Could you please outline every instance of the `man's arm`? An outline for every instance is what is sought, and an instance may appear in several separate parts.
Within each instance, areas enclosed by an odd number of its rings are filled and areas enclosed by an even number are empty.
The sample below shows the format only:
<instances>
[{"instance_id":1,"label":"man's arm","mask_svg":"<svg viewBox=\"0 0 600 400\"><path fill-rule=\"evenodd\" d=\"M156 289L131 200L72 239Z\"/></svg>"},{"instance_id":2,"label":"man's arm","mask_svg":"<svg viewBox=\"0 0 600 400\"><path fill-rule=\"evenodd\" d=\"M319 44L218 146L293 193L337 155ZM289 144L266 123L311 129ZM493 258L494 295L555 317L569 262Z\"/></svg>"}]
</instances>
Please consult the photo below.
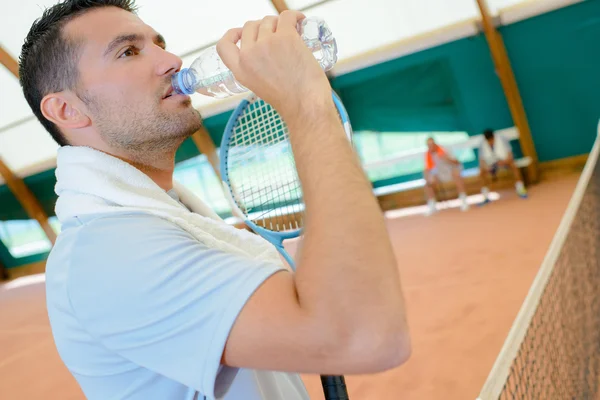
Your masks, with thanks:
<instances>
[{"instance_id":1,"label":"man's arm","mask_svg":"<svg viewBox=\"0 0 600 400\"><path fill-rule=\"evenodd\" d=\"M510 142L507 138L503 137L502 137L505 147L507 151L507 155L506 159L508 163L510 163L514 161L514 156Z\"/></svg>"},{"instance_id":2,"label":"man's arm","mask_svg":"<svg viewBox=\"0 0 600 400\"><path fill-rule=\"evenodd\" d=\"M441 157L443 160L447 162L455 165L459 165L461 163L457 159L447 155L448 154L443 154Z\"/></svg>"},{"instance_id":3,"label":"man's arm","mask_svg":"<svg viewBox=\"0 0 600 400\"><path fill-rule=\"evenodd\" d=\"M249 23L242 29L230 31L219 43L218 48L223 59L242 83L276 108L288 124L291 142L304 194L306 209L305 232L302 249L296 257L298 270L295 275L284 272L273 275L260 286L243 307L229 335L222 361L229 366L328 374L364 373L384 370L402 364L410 355L410 343L398 268L380 208L372 193L372 189L346 137L331 98L331 89L325 75L296 32L296 23L303 15L286 11L279 18L269 17L262 21ZM234 44L241 38L241 50Z\"/></svg>"},{"instance_id":4,"label":"man's arm","mask_svg":"<svg viewBox=\"0 0 600 400\"><path fill-rule=\"evenodd\" d=\"M459 165L461 163L460 162L445 150L440 147L438 150L438 154L441 159L447 162L455 165Z\"/></svg>"}]
</instances>

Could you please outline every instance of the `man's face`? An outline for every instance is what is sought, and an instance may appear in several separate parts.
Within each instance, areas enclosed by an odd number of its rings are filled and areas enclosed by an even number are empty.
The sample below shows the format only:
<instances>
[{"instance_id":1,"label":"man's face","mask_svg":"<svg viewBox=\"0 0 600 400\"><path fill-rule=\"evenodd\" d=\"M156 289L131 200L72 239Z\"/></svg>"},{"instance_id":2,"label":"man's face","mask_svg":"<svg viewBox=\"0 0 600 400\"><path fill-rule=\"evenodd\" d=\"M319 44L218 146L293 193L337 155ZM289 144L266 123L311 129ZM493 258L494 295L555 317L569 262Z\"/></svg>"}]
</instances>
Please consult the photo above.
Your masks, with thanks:
<instances>
[{"instance_id":1,"label":"man's face","mask_svg":"<svg viewBox=\"0 0 600 400\"><path fill-rule=\"evenodd\" d=\"M106 7L90 11L65 25L65 34L73 40L80 40L79 79L76 92L86 105L88 114L101 137L112 148L132 152L164 150L173 150L202 125L199 113L192 107L190 97L181 95L168 95L171 89L170 78L181 66L181 59L165 51L164 39L135 15L115 7Z\"/></svg>"},{"instance_id":2,"label":"man's face","mask_svg":"<svg viewBox=\"0 0 600 400\"><path fill-rule=\"evenodd\" d=\"M427 142L427 146L429 150L429 151L434 152L436 149L436 145L433 139L428 139Z\"/></svg>"}]
</instances>

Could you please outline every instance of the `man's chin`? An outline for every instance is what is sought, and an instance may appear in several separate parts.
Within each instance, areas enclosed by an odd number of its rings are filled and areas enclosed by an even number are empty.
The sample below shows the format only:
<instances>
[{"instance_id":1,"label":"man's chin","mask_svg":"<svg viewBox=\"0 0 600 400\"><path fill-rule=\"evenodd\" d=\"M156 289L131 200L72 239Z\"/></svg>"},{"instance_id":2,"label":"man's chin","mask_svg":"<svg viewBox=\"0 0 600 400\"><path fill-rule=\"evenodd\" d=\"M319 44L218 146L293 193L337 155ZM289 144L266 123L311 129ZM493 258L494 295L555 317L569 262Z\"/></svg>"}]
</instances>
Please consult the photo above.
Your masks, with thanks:
<instances>
[{"instance_id":1,"label":"man's chin","mask_svg":"<svg viewBox=\"0 0 600 400\"><path fill-rule=\"evenodd\" d=\"M192 107L192 101L190 97L188 96L184 96L186 97L183 97L180 104L185 107Z\"/></svg>"},{"instance_id":2,"label":"man's chin","mask_svg":"<svg viewBox=\"0 0 600 400\"><path fill-rule=\"evenodd\" d=\"M184 130L187 134L184 136L189 137L191 136L202 127L202 119L200 114L199 111L193 108L190 108L190 114L189 119L185 118L188 122L186 129Z\"/></svg>"},{"instance_id":3,"label":"man's chin","mask_svg":"<svg viewBox=\"0 0 600 400\"><path fill-rule=\"evenodd\" d=\"M186 95L173 95L173 96L162 100L161 102L162 106L172 110L172 109L177 108L177 109L182 108L188 108L192 107L192 100L190 96Z\"/></svg>"},{"instance_id":4,"label":"man's chin","mask_svg":"<svg viewBox=\"0 0 600 400\"><path fill-rule=\"evenodd\" d=\"M172 116L176 115L178 118L191 119L197 119L201 122L201 119L199 111L195 109L192 105L191 99L187 98L183 99L174 106L176 107L170 107L170 109L164 111Z\"/></svg>"},{"instance_id":5,"label":"man's chin","mask_svg":"<svg viewBox=\"0 0 600 400\"><path fill-rule=\"evenodd\" d=\"M193 135L202 125L202 119L199 111L192 107L191 100L188 98L181 101L176 108L171 107L168 111L163 109L161 113L162 117L159 124L154 125L159 132L162 132L163 137L167 138L169 137L174 139L178 138L185 139Z\"/></svg>"}]
</instances>

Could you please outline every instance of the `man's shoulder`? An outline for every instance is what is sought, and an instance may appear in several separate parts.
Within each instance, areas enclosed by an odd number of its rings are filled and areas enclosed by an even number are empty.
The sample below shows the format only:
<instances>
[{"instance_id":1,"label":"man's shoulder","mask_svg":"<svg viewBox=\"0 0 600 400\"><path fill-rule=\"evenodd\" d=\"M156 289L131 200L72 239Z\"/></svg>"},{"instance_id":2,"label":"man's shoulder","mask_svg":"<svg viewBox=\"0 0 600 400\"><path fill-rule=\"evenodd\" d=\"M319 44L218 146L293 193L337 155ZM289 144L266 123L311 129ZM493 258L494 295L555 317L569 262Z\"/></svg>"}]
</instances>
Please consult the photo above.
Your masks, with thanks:
<instances>
[{"instance_id":1,"label":"man's shoulder","mask_svg":"<svg viewBox=\"0 0 600 400\"><path fill-rule=\"evenodd\" d=\"M126 227L131 226L136 226L140 224L146 224L156 226L176 226L175 224L164 218L151 213L139 211L141 212L122 212L104 213L78 217L76 217L76 225L78 225L86 231L97 229L98 227L109 226L122 226Z\"/></svg>"},{"instance_id":2,"label":"man's shoulder","mask_svg":"<svg viewBox=\"0 0 600 400\"><path fill-rule=\"evenodd\" d=\"M142 234L147 234L158 231L186 232L182 228L165 218L153 214L141 212L129 213L111 213L86 216L73 218L65 223L63 232L67 237L70 233L74 238L79 239L93 237L99 237L106 240L124 240L138 238ZM137 235L126 235L134 231Z\"/></svg>"},{"instance_id":3,"label":"man's shoulder","mask_svg":"<svg viewBox=\"0 0 600 400\"><path fill-rule=\"evenodd\" d=\"M141 213L113 213L74 218L65 222L51 253L48 262L50 267L55 263L65 264L66 262L100 260L108 262L119 259L125 260L147 254L143 250L156 243L167 245L174 241L178 242L192 240L192 236L173 222L155 215L139 212Z\"/></svg>"},{"instance_id":4,"label":"man's shoulder","mask_svg":"<svg viewBox=\"0 0 600 400\"><path fill-rule=\"evenodd\" d=\"M68 221L67 227L60 234L47 260L47 282L51 292L59 293L66 291L80 301L82 297L93 294L101 297L121 292L121 298L128 291L138 287L140 293L149 292L153 276L169 268L176 270L204 261L211 249L194 239L192 235L169 220L151 214L128 214L100 215L76 221ZM114 283L119 280L122 290Z\"/></svg>"}]
</instances>

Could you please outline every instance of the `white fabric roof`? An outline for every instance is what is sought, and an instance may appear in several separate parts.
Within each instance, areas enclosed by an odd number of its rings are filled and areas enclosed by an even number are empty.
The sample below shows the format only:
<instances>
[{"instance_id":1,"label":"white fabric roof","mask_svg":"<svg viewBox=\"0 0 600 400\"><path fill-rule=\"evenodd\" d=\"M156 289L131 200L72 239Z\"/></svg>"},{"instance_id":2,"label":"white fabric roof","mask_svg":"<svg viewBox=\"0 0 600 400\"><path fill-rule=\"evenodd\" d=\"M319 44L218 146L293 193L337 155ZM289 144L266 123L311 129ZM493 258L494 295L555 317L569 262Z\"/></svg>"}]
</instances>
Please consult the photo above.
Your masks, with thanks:
<instances>
[{"instance_id":1,"label":"white fabric roof","mask_svg":"<svg viewBox=\"0 0 600 400\"><path fill-rule=\"evenodd\" d=\"M339 61L333 73L341 74L405 54L477 33L475 22L479 17L476 0L342 0L287 0L288 7L295 9L303 9L307 15L323 17L333 31L339 47ZM268 14L277 14L270 0L141 0L137 0L140 17L165 36L170 51L183 57L184 65L189 65L201 49L213 43L229 28L242 25L248 19L259 19ZM34 117L22 95L17 79L0 65L0 157L21 177L52 168L57 147ZM55 4L58 0L0 0L0 45L15 58L19 56L21 46L31 24L41 13L44 8ZM503 16L505 9L511 22L582 0L487 0L492 14ZM204 117L232 108L239 98L221 101L199 95L193 95L194 105L202 110Z\"/></svg>"}]
</instances>

